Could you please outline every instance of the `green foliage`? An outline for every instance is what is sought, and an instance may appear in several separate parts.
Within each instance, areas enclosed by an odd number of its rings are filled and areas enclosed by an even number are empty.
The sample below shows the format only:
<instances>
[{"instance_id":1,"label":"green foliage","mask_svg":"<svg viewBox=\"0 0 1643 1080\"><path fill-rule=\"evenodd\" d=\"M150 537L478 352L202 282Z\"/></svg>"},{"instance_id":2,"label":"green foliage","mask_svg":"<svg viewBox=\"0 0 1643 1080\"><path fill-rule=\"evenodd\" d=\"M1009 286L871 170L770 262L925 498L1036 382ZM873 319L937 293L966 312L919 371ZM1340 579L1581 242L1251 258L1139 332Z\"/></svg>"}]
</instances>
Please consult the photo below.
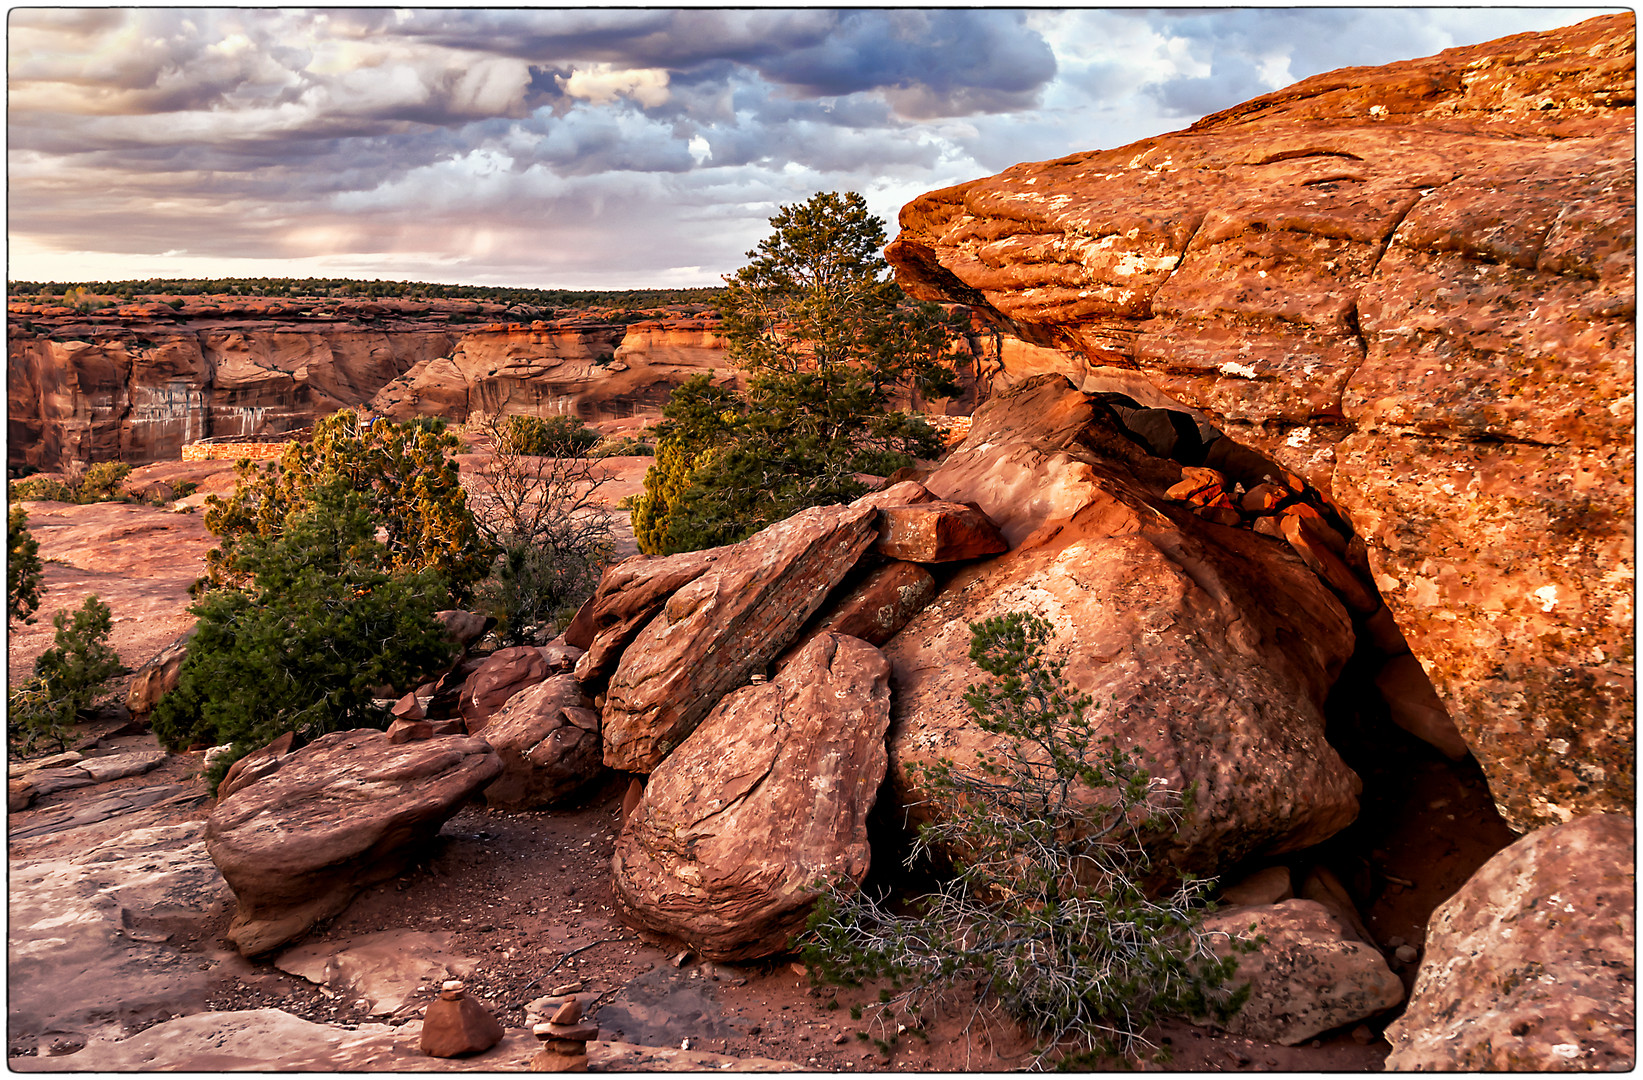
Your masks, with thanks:
<instances>
[{"instance_id":1,"label":"green foliage","mask_svg":"<svg viewBox=\"0 0 1643 1080\"><path fill-rule=\"evenodd\" d=\"M570 457L583 456L601 440L598 433L586 427L580 417L566 415L545 417L517 415L509 417L502 438L509 449L519 454Z\"/></svg>"},{"instance_id":2,"label":"green foliage","mask_svg":"<svg viewBox=\"0 0 1643 1080\"><path fill-rule=\"evenodd\" d=\"M58 611L53 620L55 631L54 644L36 660L33 676L10 694L8 701L8 741L14 751L30 752L41 742L49 740L62 749L78 713L90 706L109 680L126 670L114 650L106 643L112 628L111 611L93 594L71 618L66 611Z\"/></svg>"},{"instance_id":3,"label":"green foliage","mask_svg":"<svg viewBox=\"0 0 1643 1080\"><path fill-rule=\"evenodd\" d=\"M947 758L913 772L916 785L927 793L933 816L919 831L913 857L949 859L954 873L936 892L915 902L912 914L895 913L880 900L836 886L829 887L812 915L804 956L827 979L852 984L881 979L891 983L876 1009L879 1020L916 1011L956 985L981 985L1041 1040L1039 1065L1055 1050L1080 1049L1129 1058L1148 1048L1139 1033L1165 1015L1226 1017L1241 1007L1249 987L1229 987L1243 941L1225 959L1211 949L1201 923L1212 882L1182 876L1170 887L1148 890L1156 879L1146 843L1178 828L1191 797L1151 777L1136 755L1097 732L1088 714L1093 702L1064 683L1064 662L1048 655L1052 625L1038 617L1013 614L972 624L971 658L993 679L964 694L977 725L1006 741L965 770Z\"/></svg>"},{"instance_id":4,"label":"green foliage","mask_svg":"<svg viewBox=\"0 0 1643 1080\"><path fill-rule=\"evenodd\" d=\"M473 585L487 574L494 552L478 531L450 453L459 446L458 438L438 425L360 419L352 410L342 410L315 423L311 442L292 442L273 466L261 469L242 461L235 493L227 500L208 496L205 525L222 540L207 556L207 580L216 587L244 584L248 572L239 552L250 537L276 538L291 515L312 505L316 492L339 480L362 497L375 525L386 533L380 551L384 571L395 572L439 571L458 603L470 596Z\"/></svg>"},{"instance_id":5,"label":"green foliage","mask_svg":"<svg viewBox=\"0 0 1643 1080\"><path fill-rule=\"evenodd\" d=\"M70 472L63 481L46 476L36 476L12 482L10 489L11 498L22 500L45 500L83 504L111 501L131 501L123 485L131 470L131 466L121 462L101 462Z\"/></svg>"},{"instance_id":6,"label":"green foliage","mask_svg":"<svg viewBox=\"0 0 1643 1080\"><path fill-rule=\"evenodd\" d=\"M40 595L43 578L43 564L38 554L38 545L27 525L27 514L20 505L13 503L8 510L8 551L6 563L8 587L8 622L19 621L25 624L32 623L41 601Z\"/></svg>"},{"instance_id":7,"label":"green foliage","mask_svg":"<svg viewBox=\"0 0 1643 1080\"><path fill-rule=\"evenodd\" d=\"M745 419L746 404L729 385L714 385L709 374L700 374L674 390L663 410L663 421L656 426L656 460L645 476L645 492L633 505L631 519L639 551L649 554L665 554L692 549L673 531L684 495L691 485L697 466L714 448L728 443Z\"/></svg>"},{"instance_id":8,"label":"green foliage","mask_svg":"<svg viewBox=\"0 0 1643 1080\"><path fill-rule=\"evenodd\" d=\"M214 295L219 294L267 297L312 298L339 297L445 299L477 300L551 308L610 308L627 311L671 305L711 303L720 290L713 288L609 290L576 290L513 288L504 286L458 285L406 281L369 281L342 278L306 279L260 277L216 279L159 279L70 283L20 281L9 283L8 292L14 296L52 297L74 295L76 303L89 295L117 295L134 298ZM184 303L174 299L160 301L180 310Z\"/></svg>"},{"instance_id":9,"label":"green foliage","mask_svg":"<svg viewBox=\"0 0 1643 1080\"><path fill-rule=\"evenodd\" d=\"M659 427L655 483L647 475L647 497L634 521L642 552L665 553L737 541L806 507L846 501L867 491L856 473L885 474L918 458L941 454L941 438L919 415L890 407L898 394L914 406L920 398L956 393L955 374L946 361L959 326L939 305L909 303L895 284L879 251L885 241L883 221L869 214L860 194L822 193L769 219L775 231L748 255L751 262L729 278L719 304L732 360L750 374L745 397L697 379L676 391L670 404L675 415L695 421L689 431Z\"/></svg>"},{"instance_id":10,"label":"green foliage","mask_svg":"<svg viewBox=\"0 0 1643 1080\"><path fill-rule=\"evenodd\" d=\"M175 750L199 742L233 744L230 761L290 730L304 741L335 730L385 726L389 715L371 701L376 686L407 686L447 665L456 650L433 615L444 606L447 590L438 569L388 571L393 560L386 546L375 538L371 498L337 475L311 487L275 530L246 533L236 552L236 564L250 580L249 588L212 590L191 607L199 623L180 670L178 687L159 701L151 720L162 744Z\"/></svg>"}]
</instances>

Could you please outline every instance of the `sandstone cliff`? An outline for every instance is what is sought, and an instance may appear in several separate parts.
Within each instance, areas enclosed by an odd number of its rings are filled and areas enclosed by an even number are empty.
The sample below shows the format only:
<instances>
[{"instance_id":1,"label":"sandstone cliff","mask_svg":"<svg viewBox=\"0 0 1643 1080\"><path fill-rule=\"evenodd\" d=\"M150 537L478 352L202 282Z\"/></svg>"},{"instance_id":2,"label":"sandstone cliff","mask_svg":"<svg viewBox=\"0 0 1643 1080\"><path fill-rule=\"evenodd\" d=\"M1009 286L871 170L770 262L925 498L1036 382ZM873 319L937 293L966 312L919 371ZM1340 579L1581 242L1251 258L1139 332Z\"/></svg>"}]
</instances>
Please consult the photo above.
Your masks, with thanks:
<instances>
[{"instance_id":1,"label":"sandstone cliff","mask_svg":"<svg viewBox=\"0 0 1643 1080\"><path fill-rule=\"evenodd\" d=\"M1632 514L1635 243L1634 18L1620 14L1383 67L1330 72L1209 117L1182 132L1036 164L922 196L903 209L900 235L886 253L911 294L970 304L1013 336L1061 352L1060 368L1087 389L1135 389L1138 379L1330 492L1363 538L1384 598L1487 773L1504 816L1519 830L1631 805L1633 775ZM1023 374L1045 369L1043 352Z\"/></svg>"}]
</instances>

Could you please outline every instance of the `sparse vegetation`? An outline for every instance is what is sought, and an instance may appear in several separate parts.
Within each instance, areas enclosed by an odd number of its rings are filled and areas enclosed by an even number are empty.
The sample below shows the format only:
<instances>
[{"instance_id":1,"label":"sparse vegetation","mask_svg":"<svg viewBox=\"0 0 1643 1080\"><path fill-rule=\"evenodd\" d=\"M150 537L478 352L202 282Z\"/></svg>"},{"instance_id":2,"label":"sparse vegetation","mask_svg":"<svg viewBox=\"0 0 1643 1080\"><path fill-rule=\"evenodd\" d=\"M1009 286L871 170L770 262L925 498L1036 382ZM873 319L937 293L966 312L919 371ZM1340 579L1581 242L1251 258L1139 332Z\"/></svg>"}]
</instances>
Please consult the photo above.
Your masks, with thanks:
<instances>
[{"instance_id":1,"label":"sparse vegetation","mask_svg":"<svg viewBox=\"0 0 1643 1080\"><path fill-rule=\"evenodd\" d=\"M79 713L89 707L103 690L108 681L126 670L116 652L107 644L113 625L110 609L94 595L88 597L77 612L58 611L53 620L55 631L54 643L35 662L33 676L9 694L8 702L8 743L13 751L31 752L41 743L50 741L62 749Z\"/></svg>"},{"instance_id":2,"label":"sparse vegetation","mask_svg":"<svg viewBox=\"0 0 1643 1080\"><path fill-rule=\"evenodd\" d=\"M658 433L656 474L632 519L642 552L669 553L737 541L806 507L846 501L868 490L856 474L885 474L918 458L939 456L942 440L918 414L891 408L892 394L942 396L956 391L955 374L945 362L958 327L940 306L907 302L879 252L885 241L883 221L870 215L860 194L823 193L773 216L774 233L748 254L752 262L729 278L719 302L732 361L750 374L746 395L696 378L674 391Z\"/></svg>"},{"instance_id":3,"label":"sparse vegetation","mask_svg":"<svg viewBox=\"0 0 1643 1080\"><path fill-rule=\"evenodd\" d=\"M10 482L10 497L15 500L43 500L82 504L111 501L133 501L125 487L125 482L131 471L131 465L121 462L102 462L84 466L74 462L64 480L46 476L35 476Z\"/></svg>"},{"instance_id":4,"label":"sparse vegetation","mask_svg":"<svg viewBox=\"0 0 1643 1080\"><path fill-rule=\"evenodd\" d=\"M489 440L493 453L469 483L469 498L479 529L499 555L489 578L479 588L482 607L498 619L497 635L506 644L547 640L557 634L593 590L615 547L609 515L596 494L609 475L597 458L582 455L596 435L580 424L550 425L534 417L515 417L507 419L481 417L468 426Z\"/></svg>"},{"instance_id":5,"label":"sparse vegetation","mask_svg":"<svg viewBox=\"0 0 1643 1080\"><path fill-rule=\"evenodd\" d=\"M27 526L27 513L20 505L13 503L8 510L8 544L7 567L8 597L8 622L32 623L41 601L41 588L43 580L43 565L38 553L38 543Z\"/></svg>"},{"instance_id":6,"label":"sparse vegetation","mask_svg":"<svg viewBox=\"0 0 1643 1080\"><path fill-rule=\"evenodd\" d=\"M1165 1015L1231 1015L1248 996L1248 988L1227 985L1248 942L1236 942L1225 959L1212 948L1200 926L1213 882L1180 876L1172 888L1150 891L1144 885L1156 876L1147 853L1147 840L1178 827L1192 796L1152 778L1134 753L1097 733L1089 714L1093 702L1064 683L1064 663L1047 654L1052 626L1043 618L1013 614L972 624L971 658L993 679L968 689L964 699L979 727L1008 741L998 753L979 755L970 769L946 759L913 771L914 783L928 795L927 822L919 828L911 859L949 864L953 875L933 894L916 900L907 914L881 898L829 884L810 921L804 956L825 979L852 985L883 980L880 1001L861 1010L886 1053L898 1032L920 1033L920 1013L960 986L981 988L1041 1040L1035 1066L1062 1054L1093 1054L1131 1060L1155 1050L1141 1038L1144 1027Z\"/></svg>"}]
</instances>

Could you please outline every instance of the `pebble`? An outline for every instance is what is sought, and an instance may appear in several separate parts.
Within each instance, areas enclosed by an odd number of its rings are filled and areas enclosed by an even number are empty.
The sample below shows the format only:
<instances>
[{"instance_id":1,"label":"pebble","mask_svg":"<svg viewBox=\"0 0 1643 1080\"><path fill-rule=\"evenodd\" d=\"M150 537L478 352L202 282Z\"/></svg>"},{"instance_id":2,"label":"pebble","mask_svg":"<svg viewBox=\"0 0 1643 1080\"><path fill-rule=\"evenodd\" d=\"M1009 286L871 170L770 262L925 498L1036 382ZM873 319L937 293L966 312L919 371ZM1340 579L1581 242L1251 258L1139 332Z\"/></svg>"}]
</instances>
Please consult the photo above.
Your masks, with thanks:
<instances>
[{"instance_id":1,"label":"pebble","mask_svg":"<svg viewBox=\"0 0 1643 1080\"><path fill-rule=\"evenodd\" d=\"M1417 959L1419 954L1417 949L1410 945L1405 944L1398 947L1395 951L1396 959L1404 963L1412 963Z\"/></svg>"},{"instance_id":2,"label":"pebble","mask_svg":"<svg viewBox=\"0 0 1643 1080\"><path fill-rule=\"evenodd\" d=\"M1386 940L1386 948L1396 949L1406 944L1405 941L1401 936L1394 936Z\"/></svg>"},{"instance_id":3,"label":"pebble","mask_svg":"<svg viewBox=\"0 0 1643 1080\"><path fill-rule=\"evenodd\" d=\"M1367 1025L1357 1025L1350 1034L1353 1040L1361 1045L1367 1045L1374 1040L1375 1036L1373 1031Z\"/></svg>"}]
</instances>

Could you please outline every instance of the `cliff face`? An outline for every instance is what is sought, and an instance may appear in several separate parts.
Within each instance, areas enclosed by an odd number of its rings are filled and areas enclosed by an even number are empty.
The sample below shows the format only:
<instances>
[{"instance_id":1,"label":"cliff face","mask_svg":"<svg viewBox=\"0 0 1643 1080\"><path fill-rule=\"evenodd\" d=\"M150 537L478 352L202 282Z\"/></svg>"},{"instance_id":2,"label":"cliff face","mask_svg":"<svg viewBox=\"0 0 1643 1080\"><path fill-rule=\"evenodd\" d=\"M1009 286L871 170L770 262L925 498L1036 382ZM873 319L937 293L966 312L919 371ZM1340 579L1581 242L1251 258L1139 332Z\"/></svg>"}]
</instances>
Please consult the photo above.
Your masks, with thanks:
<instances>
[{"instance_id":1,"label":"cliff face","mask_svg":"<svg viewBox=\"0 0 1643 1080\"><path fill-rule=\"evenodd\" d=\"M716 317L679 317L622 324L594 319L488 325L464 336L452 352L413 368L383 388L371 403L374 410L396 419L431 413L462 421L472 411L487 413L573 414L594 421L659 412L674 388L698 373L726 374L728 367Z\"/></svg>"},{"instance_id":2,"label":"cliff face","mask_svg":"<svg viewBox=\"0 0 1643 1080\"><path fill-rule=\"evenodd\" d=\"M1061 370L1091 390L1139 378L1330 492L1364 538L1382 594L1487 773L1504 816L1519 829L1566 820L1578 812L1630 808L1633 771L1632 621L1635 24L1627 14L1378 68L1334 71L1204 119L1190 129L1120 148L1014 167L997 176L927 194L906 207L888 256L911 294L971 304L1017 337L1061 351Z\"/></svg>"}]
</instances>

